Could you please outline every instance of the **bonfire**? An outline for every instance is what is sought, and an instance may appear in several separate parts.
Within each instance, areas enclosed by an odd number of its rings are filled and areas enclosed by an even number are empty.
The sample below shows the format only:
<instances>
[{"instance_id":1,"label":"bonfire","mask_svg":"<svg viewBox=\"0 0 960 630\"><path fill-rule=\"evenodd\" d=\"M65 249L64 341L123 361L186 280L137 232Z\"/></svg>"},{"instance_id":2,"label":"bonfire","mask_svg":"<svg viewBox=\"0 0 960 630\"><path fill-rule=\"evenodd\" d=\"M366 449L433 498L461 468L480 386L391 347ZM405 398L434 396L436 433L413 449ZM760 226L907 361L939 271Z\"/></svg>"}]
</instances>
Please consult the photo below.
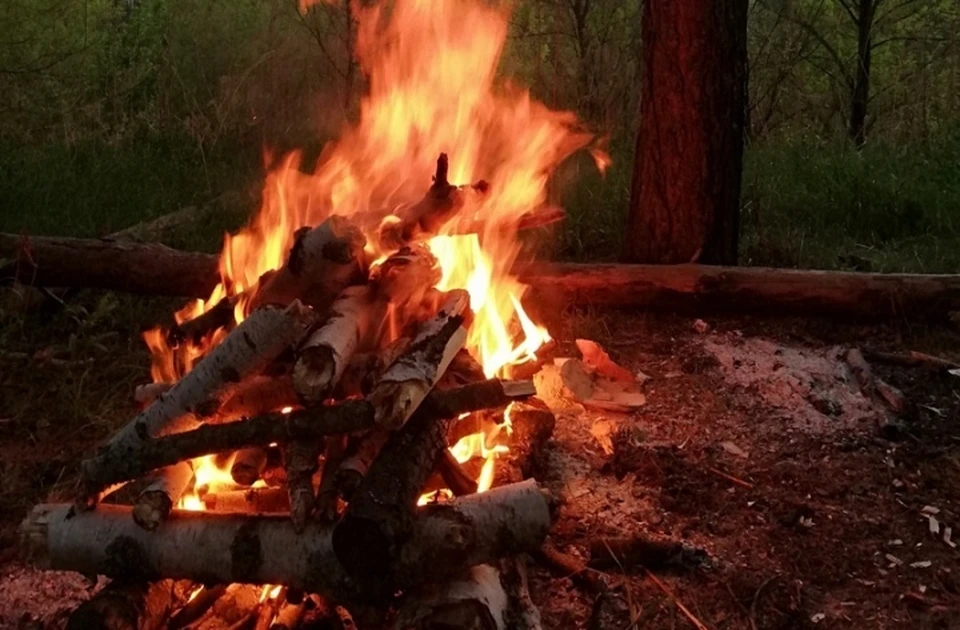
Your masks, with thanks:
<instances>
[{"instance_id":1,"label":"bonfire","mask_svg":"<svg viewBox=\"0 0 960 630\"><path fill-rule=\"evenodd\" d=\"M528 460L551 434L555 420L529 381L505 380L522 366L534 363L551 334L523 309L525 286L512 273L524 230L554 220L559 213L547 205L549 174L565 159L593 143L572 114L549 110L516 87L497 83L495 74L507 32L506 14L479 2L406 2L360 10L356 53L370 81L358 122L327 147L314 173L303 173L299 154L289 154L267 178L260 210L245 229L224 238L219 283L207 299L192 301L175 315L176 324L147 331L154 383L137 391L143 410L82 465L81 486L74 504L37 506L23 528L35 558L49 567L121 577L86 606L90 618L105 618L130 605L155 624L185 625L210 615L214 602L255 587L260 595L244 614L259 627L295 627L310 608L336 608L340 617L360 616L369 624L395 623L399 627L513 627L537 625L518 554L538 550L551 526L551 497L525 475Z\"/></svg>"}]
</instances>

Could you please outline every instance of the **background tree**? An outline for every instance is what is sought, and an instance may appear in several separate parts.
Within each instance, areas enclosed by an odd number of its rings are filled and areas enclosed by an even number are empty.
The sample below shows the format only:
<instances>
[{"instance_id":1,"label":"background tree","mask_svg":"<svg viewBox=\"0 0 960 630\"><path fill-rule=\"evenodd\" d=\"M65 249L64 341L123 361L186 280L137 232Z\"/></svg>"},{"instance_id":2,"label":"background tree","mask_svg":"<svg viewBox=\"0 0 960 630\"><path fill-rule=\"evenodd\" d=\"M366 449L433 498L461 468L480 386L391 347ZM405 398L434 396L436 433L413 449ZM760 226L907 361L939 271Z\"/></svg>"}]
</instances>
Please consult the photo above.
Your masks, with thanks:
<instances>
[{"instance_id":1,"label":"background tree","mask_svg":"<svg viewBox=\"0 0 960 630\"><path fill-rule=\"evenodd\" d=\"M745 101L747 0L690 0L686 2L647 0L644 6L643 25L644 66L640 131L637 143L625 252L627 261L657 263L699 262L730 265L737 261Z\"/></svg>"}]
</instances>

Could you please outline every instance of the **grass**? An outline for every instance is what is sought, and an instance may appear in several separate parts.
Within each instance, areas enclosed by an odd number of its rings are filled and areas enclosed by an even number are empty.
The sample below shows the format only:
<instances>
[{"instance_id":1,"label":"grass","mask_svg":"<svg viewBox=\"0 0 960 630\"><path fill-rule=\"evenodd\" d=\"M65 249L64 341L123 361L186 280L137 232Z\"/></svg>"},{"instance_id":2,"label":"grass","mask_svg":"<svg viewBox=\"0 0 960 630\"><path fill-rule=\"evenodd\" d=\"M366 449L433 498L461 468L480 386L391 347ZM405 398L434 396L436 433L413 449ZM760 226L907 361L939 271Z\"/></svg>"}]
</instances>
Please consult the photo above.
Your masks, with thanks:
<instances>
[{"instance_id":1,"label":"grass","mask_svg":"<svg viewBox=\"0 0 960 630\"><path fill-rule=\"evenodd\" d=\"M743 264L833 269L838 268L880 271L948 272L960 271L960 176L960 131L959 127L928 142L894 146L876 141L857 153L845 141L820 142L806 138L749 146L746 152L743 183L741 257ZM186 134L142 132L137 137L114 143L98 141L40 146L0 146L0 231L83 236L100 236L184 206L203 203L225 191L236 190L262 179L261 148L253 139L225 139L203 150ZM623 137L612 146L613 164L602 177L588 156L579 156L561 167L553 181L551 195L567 208L567 221L544 248L551 258L580 261L614 261L620 252L630 191L633 145ZM243 208L193 230L171 244L214 251L224 230L238 227L251 208Z\"/></svg>"}]
</instances>

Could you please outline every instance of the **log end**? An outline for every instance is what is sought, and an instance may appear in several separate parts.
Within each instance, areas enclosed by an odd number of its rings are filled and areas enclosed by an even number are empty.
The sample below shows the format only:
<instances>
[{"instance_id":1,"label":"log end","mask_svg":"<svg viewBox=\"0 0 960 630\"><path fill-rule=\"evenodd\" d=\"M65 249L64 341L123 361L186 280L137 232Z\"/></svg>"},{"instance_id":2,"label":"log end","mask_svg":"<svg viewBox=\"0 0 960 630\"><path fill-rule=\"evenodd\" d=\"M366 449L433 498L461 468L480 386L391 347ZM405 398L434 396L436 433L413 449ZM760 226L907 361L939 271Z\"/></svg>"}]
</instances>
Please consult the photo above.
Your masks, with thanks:
<instances>
[{"instance_id":1,"label":"log end","mask_svg":"<svg viewBox=\"0 0 960 630\"><path fill-rule=\"evenodd\" d=\"M147 490L140 494L132 512L134 521L141 527L149 531L155 530L171 514L173 503L167 492L160 490Z\"/></svg>"},{"instance_id":2,"label":"log end","mask_svg":"<svg viewBox=\"0 0 960 630\"><path fill-rule=\"evenodd\" d=\"M19 528L19 547L22 558L34 566L41 569L52 569L52 564L48 549L48 527L55 511L63 506L41 504L36 506L26 515Z\"/></svg>"},{"instance_id":3,"label":"log end","mask_svg":"<svg viewBox=\"0 0 960 630\"><path fill-rule=\"evenodd\" d=\"M323 402L330 394L335 383L336 371L336 361L332 350L326 346L315 346L303 350L294 367L293 374L293 383L296 393L304 402L317 404Z\"/></svg>"}]
</instances>

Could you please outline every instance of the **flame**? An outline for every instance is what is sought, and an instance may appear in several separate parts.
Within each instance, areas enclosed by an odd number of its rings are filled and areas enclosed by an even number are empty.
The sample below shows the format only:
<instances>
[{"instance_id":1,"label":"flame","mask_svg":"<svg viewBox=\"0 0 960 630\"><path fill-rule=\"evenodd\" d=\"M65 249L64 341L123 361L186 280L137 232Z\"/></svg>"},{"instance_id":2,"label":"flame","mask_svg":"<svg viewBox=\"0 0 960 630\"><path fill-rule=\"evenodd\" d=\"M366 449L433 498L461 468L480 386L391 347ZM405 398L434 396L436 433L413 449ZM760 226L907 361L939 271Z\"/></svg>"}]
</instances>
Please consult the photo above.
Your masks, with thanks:
<instances>
[{"instance_id":1,"label":"flame","mask_svg":"<svg viewBox=\"0 0 960 630\"><path fill-rule=\"evenodd\" d=\"M239 487L234 482L230 472L234 457L229 457L224 461L218 462L216 456L210 455L193 460L194 474L193 486L191 490L183 495L178 503L180 509L195 511L204 511L206 507L202 500L202 495L208 492L215 492Z\"/></svg>"},{"instance_id":2,"label":"flame","mask_svg":"<svg viewBox=\"0 0 960 630\"><path fill-rule=\"evenodd\" d=\"M481 432L465 436L449 449L457 461L462 464L476 457L480 457L485 460L478 479L478 492L484 492L492 487L494 479L495 460L498 455L508 452L508 447L498 444L488 448L487 444L491 441L490 437Z\"/></svg>"}]
</instances>

